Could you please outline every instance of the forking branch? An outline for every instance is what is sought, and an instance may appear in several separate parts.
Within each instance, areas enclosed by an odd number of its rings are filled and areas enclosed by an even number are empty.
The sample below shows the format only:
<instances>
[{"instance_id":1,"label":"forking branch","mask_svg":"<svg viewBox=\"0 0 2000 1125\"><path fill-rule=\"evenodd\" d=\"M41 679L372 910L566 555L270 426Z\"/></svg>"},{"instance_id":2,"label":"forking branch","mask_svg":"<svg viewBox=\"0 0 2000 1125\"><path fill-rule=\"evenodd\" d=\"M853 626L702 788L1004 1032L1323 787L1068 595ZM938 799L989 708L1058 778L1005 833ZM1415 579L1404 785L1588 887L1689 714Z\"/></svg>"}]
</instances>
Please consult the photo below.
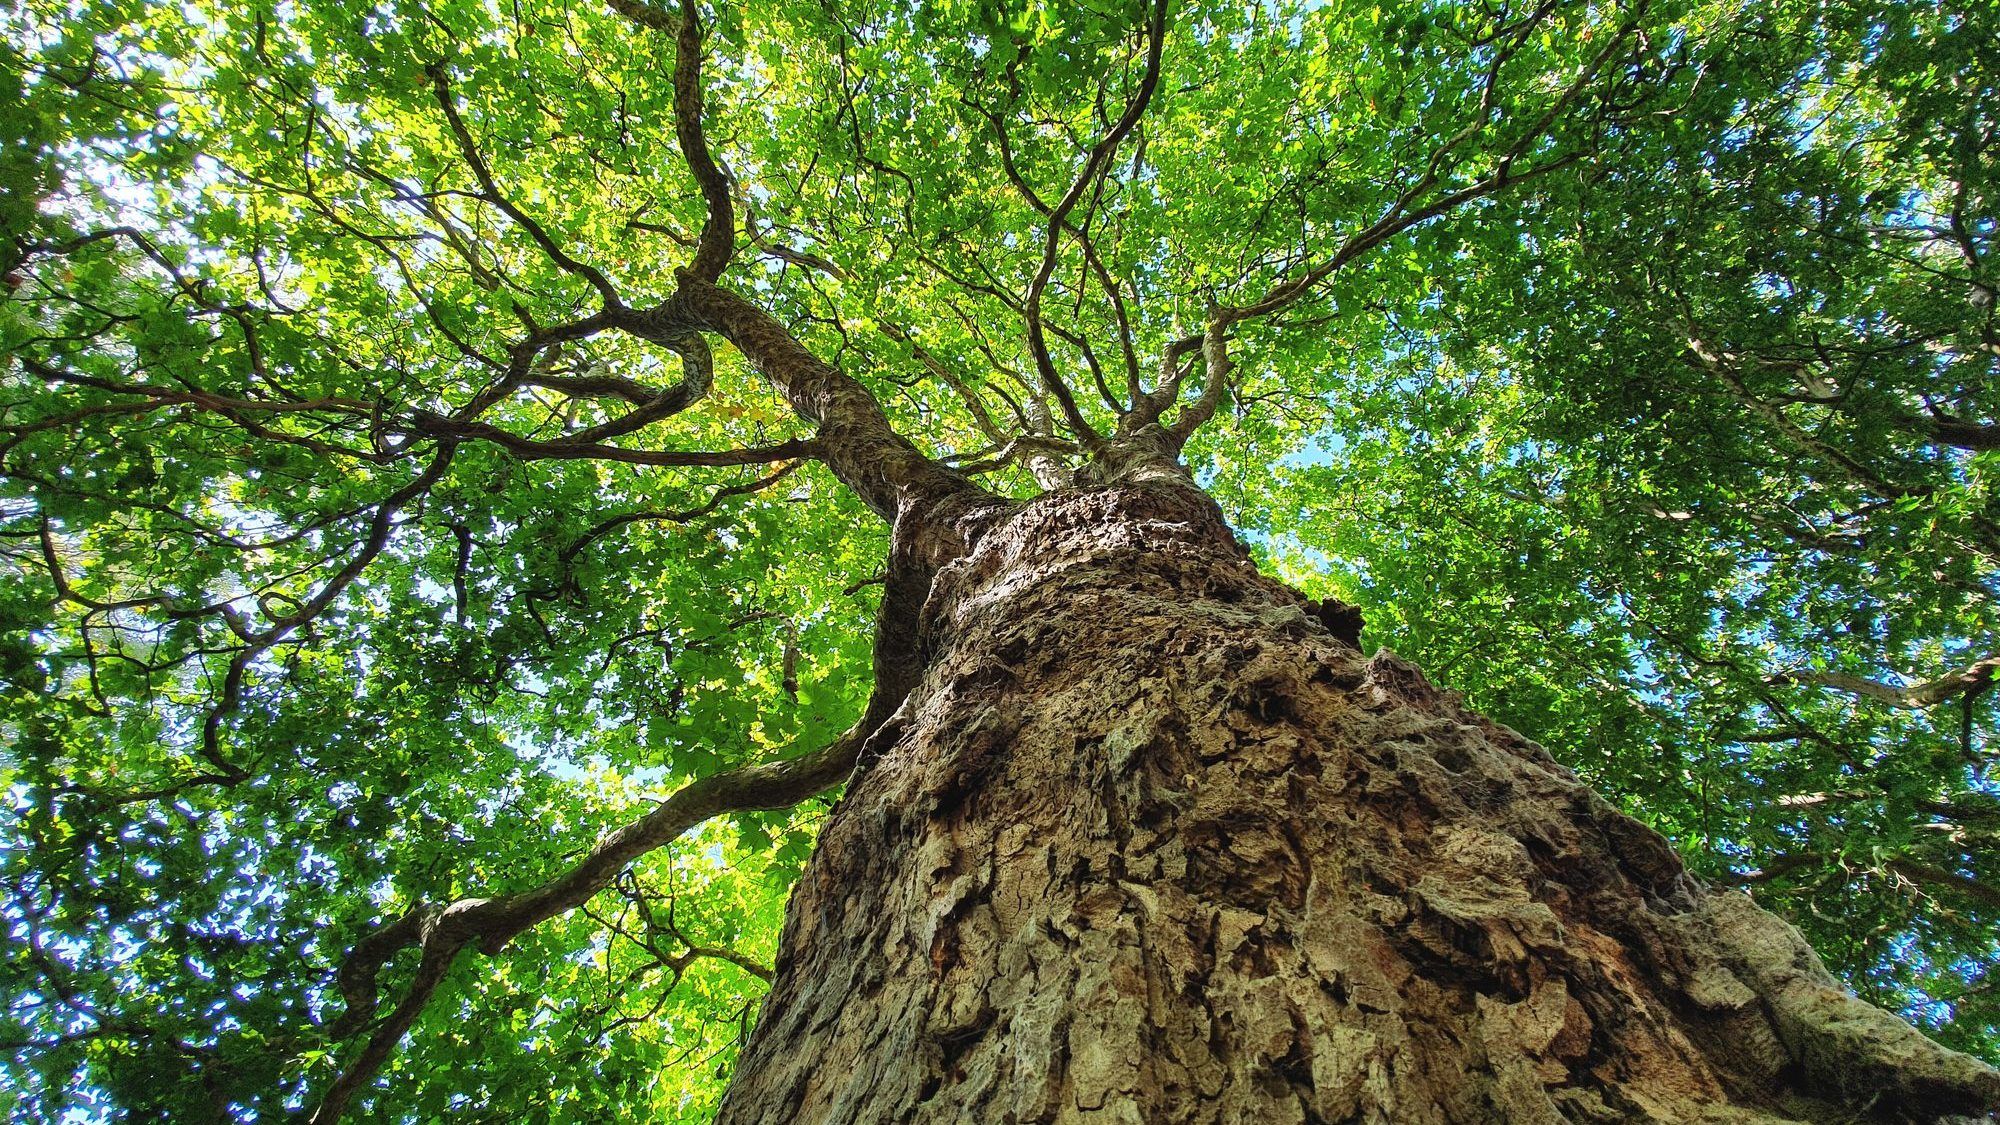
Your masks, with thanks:
<instances>
[{"instance_id":1,"label":"forking branch","mask_svg":"<svg viewBox=\"0 0 2000 1125\"><path fill-rule=\"evenodd\" d=\"M1041 265L1029 285L1024 302L1027 343L1044 386L1056 400L1070 429L1087 450L1094 452L1102 448L1106 438L1088 423L1054 364L1047 341L1041 310L1043 296L1059 261L1062 238L1068 228L1068 216L1111 163L1120 145L1142 118L1158 85L1166 37L1169 0L1154 0L1144 32L1147 44L1143 74L1122 115L1090 150L1079 173L1067 191L1048 212Z\"/></svg>"}]
</instances>

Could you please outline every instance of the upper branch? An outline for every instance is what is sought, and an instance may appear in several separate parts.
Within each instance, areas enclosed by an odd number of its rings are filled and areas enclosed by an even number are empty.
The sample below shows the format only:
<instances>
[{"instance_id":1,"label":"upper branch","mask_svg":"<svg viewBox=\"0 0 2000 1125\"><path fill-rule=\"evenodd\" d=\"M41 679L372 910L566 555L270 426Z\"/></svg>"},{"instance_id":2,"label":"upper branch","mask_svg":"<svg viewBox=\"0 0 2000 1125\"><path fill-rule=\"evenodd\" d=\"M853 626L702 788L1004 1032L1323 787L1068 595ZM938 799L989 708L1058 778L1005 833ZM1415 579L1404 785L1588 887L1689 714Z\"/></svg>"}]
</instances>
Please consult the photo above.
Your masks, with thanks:
<instances>
[{"instance_id":1,"label":"upper branch","mask_svg":"<svg viewBox=\"0 0 2000 1125\"><path fill-rule=\"evenodd\" d=\"M1250 304L1225 308L1222 312L1232 323L1276 313L1303 298L1331 275L1366 252L1407 230L1504 189L1580 161L1586 152L1576 151L1550 156L1529 167L1517 169L1517 163L1541 142L1638 32L1646 6L1642 1L1556 97L1496 155L1489 171L1464 187L1435 195L1451 166L1463 162L1452 157L1467 140L1493 127L1496 114L1494 102L1503 67L1524 38L1549 14L1553 5L1544 4L1509 32L1510 43L1497 52L1483 76L1479 99L1470 122L1430 152L1422 174L1415 177L1371 225L1351 235L1320 263L1276 286Z\"/></svg>"},{"instance_id":2,"label":"upper branch","mask_svg":"<svg viewBox=\"0 0 2000 1125\"><path fill-rule=\"evenodd\" d=\"M1119 434L1134 433L1155 422L1176 402L1189 367L1184 361L1198 353L1203 380L1201 394L1165 429L1180 443L1213 417L1229 390L1228 375L1234 367L1226 347L1232 327L1278 313L1307 297L1336 272L1393 238L1477 200L1576 163L1587 154L1579 149L1547 155L1530 166L1520 161L1551 135L1556 123L1632 38L1640 25L1637 13L1623 22L1607 44L1588 59L1576 75L1516 137L1496 148L1489 169L1456 189L1446 183L1452 169L1465 163L1458 150L1474 137L1495 127L1497 95L1504 67L1521 43L1548 16L1554 5L1545 1L1530 15L1504 31L1508 39L1484 69L1474 111L1466 124L1431 150L1418 171L1369 225L1354 231L1319 260L1245 304L1212 304L1202 334L1172 341L1161 361L1159 381L1152 392L1135 401L1132 411L1120 423Z\"/></svg>"},{"instance_id":3,"label":"upper branch","mask_svg":"<svg viewBox=\"0 0 2000 1125\"><path fill-rule=\"evenodd\" d=\"M1084 254L1086 265L1109 300L1118 332L1128 400L1136 406L1145 393L1131 319L1122 284L1112 275L1087 227L1066 216L1061 221L1062 229L1077 241ZM1029 206L1046 219L1053 218L1053 208L1027 181L1016 162L1005 125L999 115L967 97L965 103L985 118L993 128L1003 170L1016 191ZM1109 406L1122 413L1127 410L1104 386L1100 377L1099 390Z\"/></svg>"},{"instance_id":4,"label":"upper branch","mask_svg":"<svg viewBox=\"0 0 2000 1125\"><path fill-rule=\"evenodd\" d=\"M1063 233L1069 229L1068 216L1095 183L1123 141L1141 119L1157 88L1164 50L1169 0L1154 0L1146 27L1147 49L1145 67L1138 87L1119 119L1089 151L1083 167L1067 192L1049 210L1041 264L1027 291L1024 308L1029 348L1044 384L1057 401L1068 425L1088 448L1102 447L1105 438L1087 422L1057 371L1049 350L1041 313L1043 295L1058 263Z\"/></svg>"},{"instance_id":5,"label":"upper branch","mask_svg":"<svg viewBox=\"0 0 2000 1125\"><path fill-rule=\"evenodd\" d=\"M607 306L615 307L621 304L617 290L600 270L576 259L563 249L535 219L509 200L499 189L470 131L457 110L445 64L438 60L425 68L432 82L434 97L445 115L450 130L464 160L481 188L482 197L494 204L523 229L543 252L563 270L583 279L597 291Z\"/></svg>"},{"instance_id":6,"label":"upper branch","mask_svg":"<svg viewBox=\"0 0 2000 1125\"><path fill-rule=\"evenodd\" d=\"M1289 281L1276 286L1250 305L1225 307L1220 313L1232 323L1273 314L1301 300L1323 281L1367 251L1416 226L1446 214L1467 203L1494 194L1507 187L1559 170L1581 159L1582 153L1569 153L1517 172L1511 157L1502 160L1490 174L1472 184L1439 197L1420 207L1412 208L1413 195L1406 191L1370 226L1350 236L1321 263Z\"/></svg>"},{"instance_id":7,"label":"upper branch","mask_svg":"<svg viewBox=\"0 0 2000 1125\"><path fill-rule=\"evenodd\" d=\"M702 123L704 93L701 80L702 45L697 0L683 0L676 39L676 58L674 78L674 102L676 133L683 157L699 185L708 211L689 271L703 281L714 282L728 266L735 250L735 226L732 197L727 176L711 156Z\"/></svg>"}]
</instances>

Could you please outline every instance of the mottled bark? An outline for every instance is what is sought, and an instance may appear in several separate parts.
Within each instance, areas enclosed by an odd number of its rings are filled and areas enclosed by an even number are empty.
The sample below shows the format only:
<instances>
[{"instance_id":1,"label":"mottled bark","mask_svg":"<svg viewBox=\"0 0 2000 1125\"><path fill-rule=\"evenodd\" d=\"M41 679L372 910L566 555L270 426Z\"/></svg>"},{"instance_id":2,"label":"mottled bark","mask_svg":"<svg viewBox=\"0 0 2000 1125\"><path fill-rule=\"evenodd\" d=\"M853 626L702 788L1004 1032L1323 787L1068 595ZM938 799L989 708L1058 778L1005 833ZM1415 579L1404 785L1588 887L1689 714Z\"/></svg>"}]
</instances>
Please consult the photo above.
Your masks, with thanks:
<instances>
[{"instance_id":1,"label":"mottled bark","mask_svg":"<svg viewBox=\"0 0 2000 1125\"><path fill-rule=\"evenodd\" d=\"M1140 474L1119 485L1052 494L994 521L972 553L938 571L920 622L921 678L899 711L873 737L790 907L775 984L719 1119L727 1123L936 1121L1325 1122L1804 1122L1928 1120L2000 1105L2000 1075L1841 992L1793 930L1740 895L1699 886L1662 838L1608 805L1534 743L1479 716L1386 650L1370 658L1335 636L1296 592L1258 575L1205 496L1165 475Z\"/></svg>"},{"instance_id":2,"label":"mottled bark","mask_svg":"<svg viewBox=\"0 0 2000 1125\"><path fill-rule=\"evenodd\" d=\"M684 271L675 295L660 306L644 310L621 309L614 321L623 330L670 347L683 346L690 333L713 332L725 338L763 374L799 416L817 427L815 453L836 477L878 514L893 523L920 509L926 516L903 543L904 552L922 556L961 553L962 543L914 540L917 534L947 528L954 522L937 508L975 506L997 502L968 478L932 460L894 429L873 393L849 375L815 356L784 326L756 303Z\"/></svg>"}]
</instances>

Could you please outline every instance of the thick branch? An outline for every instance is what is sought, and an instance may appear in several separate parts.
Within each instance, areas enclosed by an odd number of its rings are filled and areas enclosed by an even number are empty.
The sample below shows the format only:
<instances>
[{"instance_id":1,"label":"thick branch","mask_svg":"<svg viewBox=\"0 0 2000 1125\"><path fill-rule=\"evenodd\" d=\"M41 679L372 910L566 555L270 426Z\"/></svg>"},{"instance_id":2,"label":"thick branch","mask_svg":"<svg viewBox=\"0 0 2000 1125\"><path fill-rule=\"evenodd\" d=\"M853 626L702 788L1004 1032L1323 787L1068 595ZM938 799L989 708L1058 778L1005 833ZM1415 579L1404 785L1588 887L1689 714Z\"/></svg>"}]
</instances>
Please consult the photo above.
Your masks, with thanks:
<instances>
[{"instance_id":1,"label":"thick branch","mask_svg":"<svg viewBox=\"0 0 2000 1125\"><path fill-rule=\"evenodd\" d=\"M2000 426L1971 422L1948 418L1912 419L1913 426L1926 431L1940 443L1968 450L1981 451L2000 449Z\"/></svg>"},{"instance_id":2,"label":"thick branch","mask_svg":"<svg viewBox=\"0 0 2000 1125\"><path fill-rule=\"evenodd\" d=\"M907 506L925 507L951 494L992 499L966 477L929 458L895 430L875 396L855 379L815 356L765 310L731 292L683 270L680 290L665 306L628 315L627 330L642 336L695 329L717 332L743 353L786 399L795 412L819 428L814 453L875 512L892 521Z\"/></svg>"},{"instance_id":3,"label":"thick branch","mask_svg":"<svg viewBox=\"0 0 2000 1125\"><path fill-rule=\"evenodd\" d=\"M1898 686L1860 676L1837 672L1794 672L1775 677L1775 681L1828 687L1900 709L1921 710L1929 709L1966 693L1988 687L2000 669L2000 654L1982 659L1962 669L1931 680L1905 686Z\"/></svg>"},{"instance_id":4,"label":"thick branch","mask_svg":"<svg viewBox=\"0 0 2000 1125\"><path fill-rule=\"evenodd\" d=\"M309 1120L315 1125L337 1121L356 1092L368 1083L415 1020L458 954L470 944L489 956L498 954L513 938L545 920L581 906L607 886L634 860L667 844L707 820L726 813L787 808L845 779L869 731L858 724L825 748L800 756L731 770L690 782L645 816L603 837L582 860L565 872L526 892L495 898L465 898L435 910L416 910L379 928L357 943L337 978L347 1010L328 1027L335 1036L353 1031L366 1024L377 1007L377 975L389 958L404 948L418 947L422 954L414 980L394 1011L330 1087Z\"/></svg>"},{"instance_id":5,"label":"thick branch","mask_svg":"<svg viewBox=\"0 0 2000 1125\"><path fill-rule=\"evenodd\" d=\"M1880 870L1900 877L1918 886L1931 889L1947 888L1989 907L2000 907L2000 888L1977 878L1956 871L1904 857L1882 859ZM1731 881L1741 886L1774 882L1804 869L1829 865L1837 861L1827 856L1812 852L1798 852L1776 856L1761 868L1739 874Z\"/></svg>"},{"instance_id":6,"label":"thick branch","mask_svg":"<svg viewBox=\"0 0 2000 1125\"><path fill-rule=\"evenodd\" d=\"M1201 351L1204 383L1201 397L1182 412L1167 429L1183 443L1213 416L1220 405L1228 386L1228 376L1234 365L1227 354L1226 335L1229 319L1219 312L1212 313L1201 340Z\"/></svg>"},{"instance_id":7,"label":"thick branch","mask_svg":"<svg viewBox=\"0 0 2000 1125\"><path fill-rule=\"evenodd\" d=\"M1941 867L1904 858L1896 858L1886 862L1889 870L1920 885L1934 888L1941 887L1949 888L1990 908L2000 908L2000 888L1974 877Z\"/></svg>"},{"instance_id":8,"label":"thick branch","mask_svg":"<svg viewBox=\"0 0 2000 1125\"><path fill-rule=\"evenodd\" d=\"M703 91L701 80L702 45L697 0L683 0L677 32L674 95L676 134L683 157L700 188L708 212L689 271L703 281L715 282L733 257L735 245L733 204L728 179L711 155L702 125Z\"/></svg>"},{"instance_id":9,"label":"thick branch","mask_svg":"<svg viewBox=\"0 0 2000 1125\"><path fill-rule=\"evenodd\" d=\"M578 444L596 443L631 432L684 411L706 397L713 385L713 360L708 344L697 334L689 334L684 337L663 341L664 345L677 354L682 360L683 377L677 384L661 391L655 397L623 415L569 435L565 441Z\"/></svg>"}]
</instances>

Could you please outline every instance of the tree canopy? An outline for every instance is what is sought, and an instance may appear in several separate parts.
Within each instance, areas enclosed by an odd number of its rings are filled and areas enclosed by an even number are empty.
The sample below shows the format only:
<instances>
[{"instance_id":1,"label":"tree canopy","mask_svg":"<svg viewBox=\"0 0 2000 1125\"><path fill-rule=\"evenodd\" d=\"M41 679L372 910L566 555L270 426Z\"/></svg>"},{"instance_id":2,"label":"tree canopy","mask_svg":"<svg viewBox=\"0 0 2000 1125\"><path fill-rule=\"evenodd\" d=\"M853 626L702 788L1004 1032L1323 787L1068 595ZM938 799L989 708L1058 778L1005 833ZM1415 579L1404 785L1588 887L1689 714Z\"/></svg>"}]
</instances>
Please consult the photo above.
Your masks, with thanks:
<instances>
[{"instance_id":1,"label":"tree canopy","mask_svg":"<svg viewBox=\"0 0 2000 1125\"><path fill-rule=\"evenodd\" d=\"M2000 11L1985 3L1703 0L1065 4L404 0L226 4L22 0L6 12L0 127L0 732L5 831L0 1105L12 1116L274 1117L313 1106L346 1073L376 1116L707 1119L768 975L780 911L830 799L821 770L869 702L895 492L929 471L1012 498L1082 480L1112 435L1164 434L1273 574L1363 609L1366 643L1393 646L1668 835L1707 879L1744 885L1800 926L1855 990L1969 1052L2000 1059L2000 752L1988 692L2000 661L1996 220L2000 199ZM414 935L427 904L528 901L542 903L435 962ZM789 785L774 811L731 796L743 777Z\"/></svg>"}]
</instances>

